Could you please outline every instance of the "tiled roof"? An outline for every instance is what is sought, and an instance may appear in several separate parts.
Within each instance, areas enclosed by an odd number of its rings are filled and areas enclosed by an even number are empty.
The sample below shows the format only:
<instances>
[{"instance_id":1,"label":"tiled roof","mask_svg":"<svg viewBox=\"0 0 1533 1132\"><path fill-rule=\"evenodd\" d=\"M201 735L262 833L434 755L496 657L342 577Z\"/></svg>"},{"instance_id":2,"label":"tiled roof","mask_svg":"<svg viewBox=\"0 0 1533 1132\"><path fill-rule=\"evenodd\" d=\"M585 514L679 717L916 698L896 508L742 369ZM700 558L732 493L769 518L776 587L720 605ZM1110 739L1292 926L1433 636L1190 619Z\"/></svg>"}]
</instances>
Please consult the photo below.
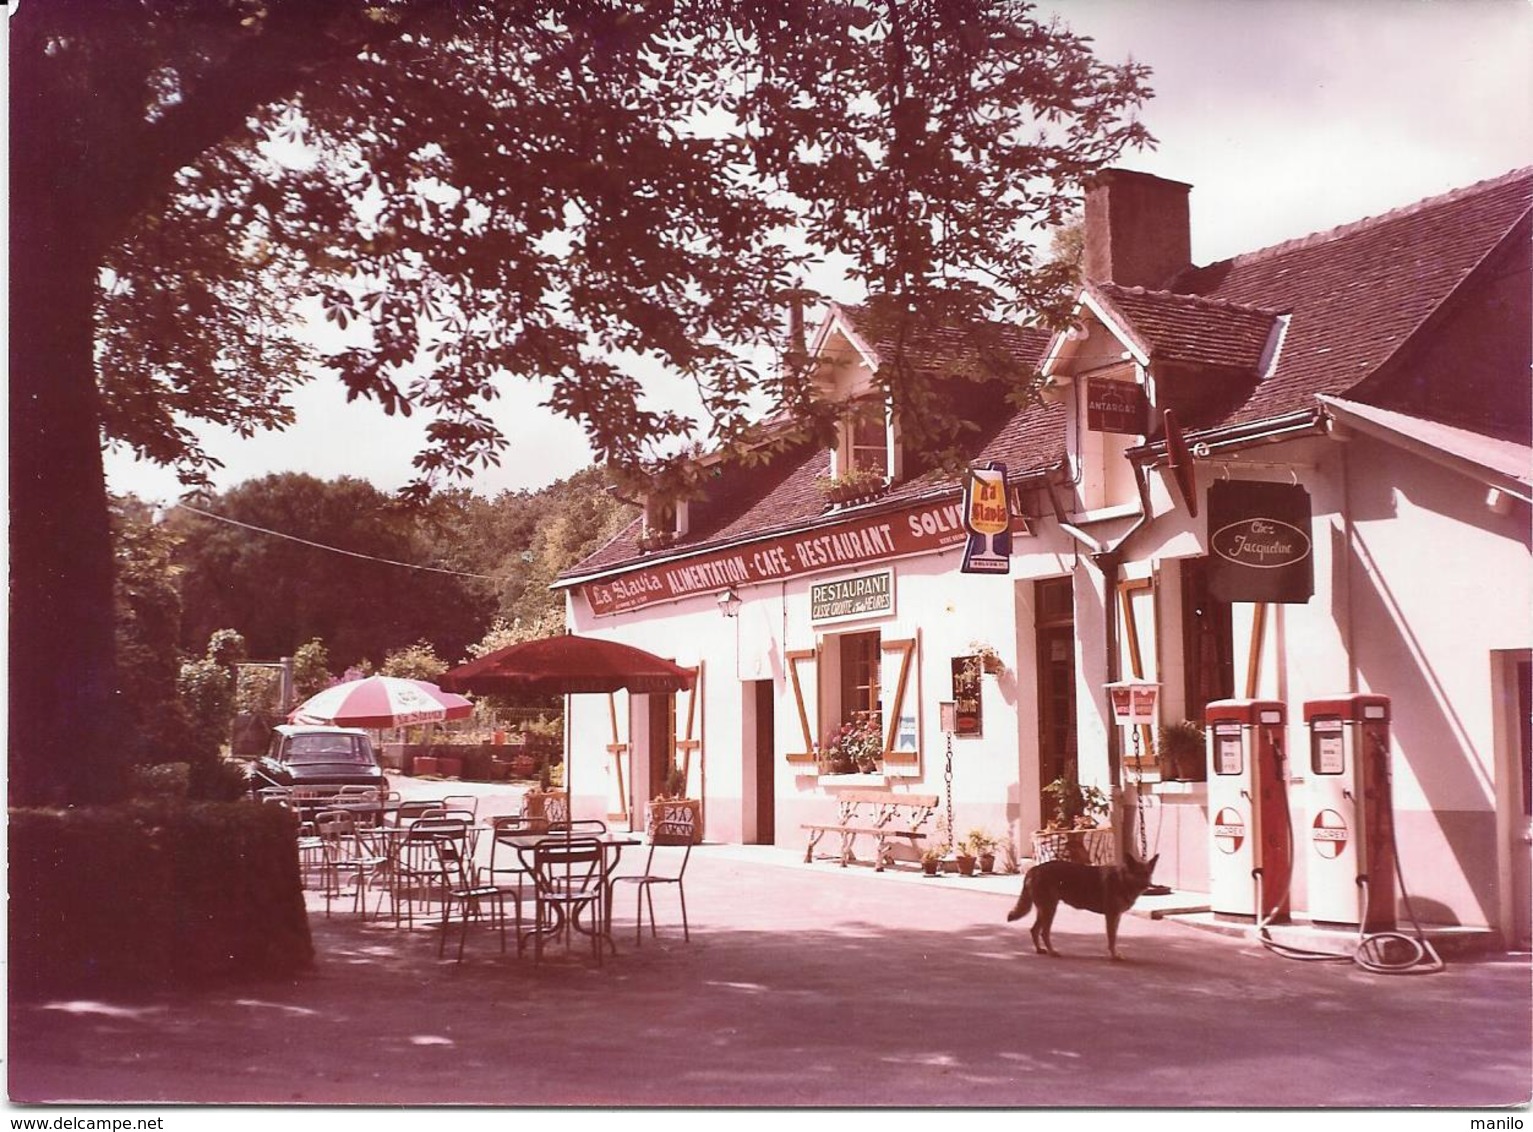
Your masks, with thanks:
<instances>
[{"instance_id":1,"label":"tiled roof","mask_svg":"<svg viewBox=\"0 0 1533 1132\"><path fill-rule=\"evenodd\" d=\"M1153 361L1182 361L1256 373L1281 312L1243 304L1093 281L1086 286L1106 308L1118 314Z\"/></svg>"},{"instance_id":2,"label":"tiled roof","mask_svg":"<svg viewBox=\"0 0 1533 1132\"><path fill-rule=\"evenodd\" d=\"M691 522L689 534L661 550L644 553L637 547L643 521L637 520L602 548L560 576L564 579L582 577L681 553L701 551L746 539L841 521L858 507L843 507L831 512L815 481L830 473L828 451L791 452L763 465L721 464L707 501L694 507L702 521ZM1004 460L1011 476L1040 471L1059 461L1064 455L1064 417L1059 406L1038 406L1022 414L1006 404L998 387L994 413L974 422L979 427L972 442L976 460ZM907 356L917 366L934 372L972 376L977 369L994 369L975 354L973 330L925 326ZM1020 372L1036 368L1050 337L1039 329L992 326L984 329L993 342L1012 351L1006 359L988 359ZM899 484L873 502L861 505L869 510L904 504L946 488L956 493L958 486L951 477L934 471ZM844 306L840 308L866 343L886 359L895 351L890 325L866 306Z\"/></svg>"},{"instance_id":3,"label":"tiled roof","mask_svg":"<svg viewBox=\"0 0 1533 1132\"><path fill-rule=\"evenodd\" d=\"M1209 426L1246 424L1316 407L1316 394L1345 395L1401 354L1416 332L1527 217L1533 197L1532 167L1346 226L1184 272L1162 292L1092 282L1087 286L1124 321L1130 334L1153 358L1250 372L1250 395L1237 383ZM707 518L665 556L840 520L846 509L829 514L814 481L829 471L828 452L797 452L760 467L723 466L715 496L733 503L706 507ZM975 460L1004 460L1013 476L1045 470L1064 456L1064 413L1060 405L1036 403L1023 410L1000 410L984 418L973 447ZM978 365L973 328L926 325L907 356L919 368L967 376L996 366ZM650 560L636 546L638 523L562 576L568 580ZM840 306L864 342L884 360L894 348L894 322L875 306ZM993 340L1021 372L1039 364L1048 336L1033 329L992 326ZM958 485L937 472L897 486L867 509L877 509ZM1274 366L1258 381L1256 374L1279 315L1290 316Z\"/></svg>"},{"instance_id":4,"label":"tiled roof","mask_svg":"<svg viewBox=\"0 0 1533 1132\"><path fill-rule=\"evenodd\" d=\"M1385 365L1528 213L1533 196L1533 169L1524 169L1373 218L1185 272L1170 285L1173 292L1244 306L1292 315L1274 371L1225 419L1226 424L1246 423L1313 407L1315 394L1343 395Z\"/></svg>"},{"instance_id":5,"label":"tiled roof","mask_svg":"<svg viewBox=\"0 0 1533 1132\"><path fill-rule=\"evenodd\" d=\"M1036 366L1049 335L1034 328L994 322L961 324L935 322L918 316L909 321L904 357L915 368L954 376L986 374ZM837 304L837 309L845 313L864 342L873 349L881 365L899 354L900 318L887 304L876 300L861 305Z\"/></svg>"}]
</instances>

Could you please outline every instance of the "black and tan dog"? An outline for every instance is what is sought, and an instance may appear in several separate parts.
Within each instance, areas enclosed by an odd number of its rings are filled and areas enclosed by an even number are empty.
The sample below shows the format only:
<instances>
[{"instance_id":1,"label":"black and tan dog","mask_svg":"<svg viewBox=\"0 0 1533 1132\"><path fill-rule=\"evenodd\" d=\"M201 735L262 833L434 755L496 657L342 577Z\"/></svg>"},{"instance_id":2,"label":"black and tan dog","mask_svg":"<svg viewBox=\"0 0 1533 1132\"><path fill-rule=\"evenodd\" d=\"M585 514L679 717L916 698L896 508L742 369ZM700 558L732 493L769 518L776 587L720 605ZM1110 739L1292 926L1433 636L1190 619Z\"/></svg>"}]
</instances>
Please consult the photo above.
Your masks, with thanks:
<instances>
[{"instance_id":1,"label":"black and tan dog","mask_svg":"<svg viewBox=\"0 0 1533 1132\"><path fill-rule=\"evenodd\" d=\"M1116 946L1117 929L1122 916L1150 885L1158 855L1146 862L1130 858L1120 866L1095 866L1056 859L1037 865L1027 873L1017 903L1007 916L1008 923L1024 917L1037 905L1037 917L1030 931L1037 953L1055 955L1049 932L1061 901L1076 908L1101 914L1105 917L1109 953L1114 960L1120 959Z\"/></svg>"}]
</instances>

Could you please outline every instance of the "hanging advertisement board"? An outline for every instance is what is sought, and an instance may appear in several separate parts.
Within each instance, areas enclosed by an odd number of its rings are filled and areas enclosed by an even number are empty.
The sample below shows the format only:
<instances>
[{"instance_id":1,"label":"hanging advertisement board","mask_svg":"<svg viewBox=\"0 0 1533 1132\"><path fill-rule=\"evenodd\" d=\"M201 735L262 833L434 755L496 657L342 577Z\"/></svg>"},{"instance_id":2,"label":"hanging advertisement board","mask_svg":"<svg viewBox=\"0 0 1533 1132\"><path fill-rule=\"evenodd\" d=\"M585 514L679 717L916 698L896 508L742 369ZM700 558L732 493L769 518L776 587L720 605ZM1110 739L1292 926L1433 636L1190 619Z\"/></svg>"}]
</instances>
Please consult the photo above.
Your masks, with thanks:
<instances>
[{"instance_id":1,"label":"hanging advertisement board","mask_svg":"<svg viewBox=\"0 0 1533 1132\"><path fill-rule=\"evenodd\" d=\"M963 516L968 538L961 567L962 573L1009 574L1012 545L1011 532L1011 516L1005 481L1005 464L992 461L984 468L970 468L965 478L963 502Z\"/></svg>"},{"instance_id":2,"label":"hanging advertisement board","mask_svg":"<svg viewBox=\"0 0 1533 1132\"><path fill-rule=\"evenodd\" d=\"M1116 380L1098 377L1087 377L1086 384L1087 427L1090 431L1143 436L1146 432L1147 403L1143 387L1136 382Z\"/></svg>"},{"instance_id":3,"label":"hanging advertisement board","mask_svg":"<svg viewBox=\"0 0 1533 1132\"><path fill-rule=\"evenodd\" d=\"M1304 604L1314 592L1310 496L1303 486L1269 482L1230 480L1210 484L1208 496L1208 584L1211 595L1225 602Z\"/></svg>"}]
</instances>

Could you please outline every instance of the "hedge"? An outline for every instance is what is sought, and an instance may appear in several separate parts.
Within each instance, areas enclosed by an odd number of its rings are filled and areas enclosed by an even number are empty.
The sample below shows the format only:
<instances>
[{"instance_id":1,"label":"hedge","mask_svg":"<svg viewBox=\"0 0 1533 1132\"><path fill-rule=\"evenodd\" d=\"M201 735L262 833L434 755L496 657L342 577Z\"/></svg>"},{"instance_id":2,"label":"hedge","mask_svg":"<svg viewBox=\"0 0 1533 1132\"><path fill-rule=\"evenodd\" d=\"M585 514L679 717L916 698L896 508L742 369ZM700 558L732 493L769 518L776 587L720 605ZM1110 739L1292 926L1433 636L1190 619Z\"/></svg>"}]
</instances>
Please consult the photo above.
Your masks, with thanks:
<instances>
[{"instance_id":1,"label":"hedge","mask_svg":"<svg viewBox=\"0 0 1533 1132\"><path fill-rule=\"evenodd\" d=\"M9 954L12 997L117 988L142 988L222 980L235 976L287 975L312 965L313 949L302 893L292 815L281 808L243 802L135 802L117 806L58 810L12 809L9 815Z\"/></svg>"}]
</instances>

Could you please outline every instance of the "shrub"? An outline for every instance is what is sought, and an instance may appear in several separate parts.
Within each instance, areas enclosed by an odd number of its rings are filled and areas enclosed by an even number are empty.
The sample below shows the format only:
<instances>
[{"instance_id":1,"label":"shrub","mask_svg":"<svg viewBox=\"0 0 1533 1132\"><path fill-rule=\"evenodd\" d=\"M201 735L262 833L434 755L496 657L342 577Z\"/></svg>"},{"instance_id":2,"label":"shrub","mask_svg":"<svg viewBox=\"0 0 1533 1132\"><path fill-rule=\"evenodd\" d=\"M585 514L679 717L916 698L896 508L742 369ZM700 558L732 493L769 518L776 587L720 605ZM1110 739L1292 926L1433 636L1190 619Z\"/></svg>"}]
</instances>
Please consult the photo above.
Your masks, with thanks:
<instances>
[{"instance_id":1,"label":"shrub","mask_svg":"<svg viewBox=\"0 0 1533 1132\"><path fill-rule=\"evenodd\" d=\"M18 997L109 988L139 988L249 976L286 975L310 965L314 954L301 890L292 815L280 808L249 803L155 802L58 810L12 810L9 823L11 992Z\"/></svg>"}]
</instances>

